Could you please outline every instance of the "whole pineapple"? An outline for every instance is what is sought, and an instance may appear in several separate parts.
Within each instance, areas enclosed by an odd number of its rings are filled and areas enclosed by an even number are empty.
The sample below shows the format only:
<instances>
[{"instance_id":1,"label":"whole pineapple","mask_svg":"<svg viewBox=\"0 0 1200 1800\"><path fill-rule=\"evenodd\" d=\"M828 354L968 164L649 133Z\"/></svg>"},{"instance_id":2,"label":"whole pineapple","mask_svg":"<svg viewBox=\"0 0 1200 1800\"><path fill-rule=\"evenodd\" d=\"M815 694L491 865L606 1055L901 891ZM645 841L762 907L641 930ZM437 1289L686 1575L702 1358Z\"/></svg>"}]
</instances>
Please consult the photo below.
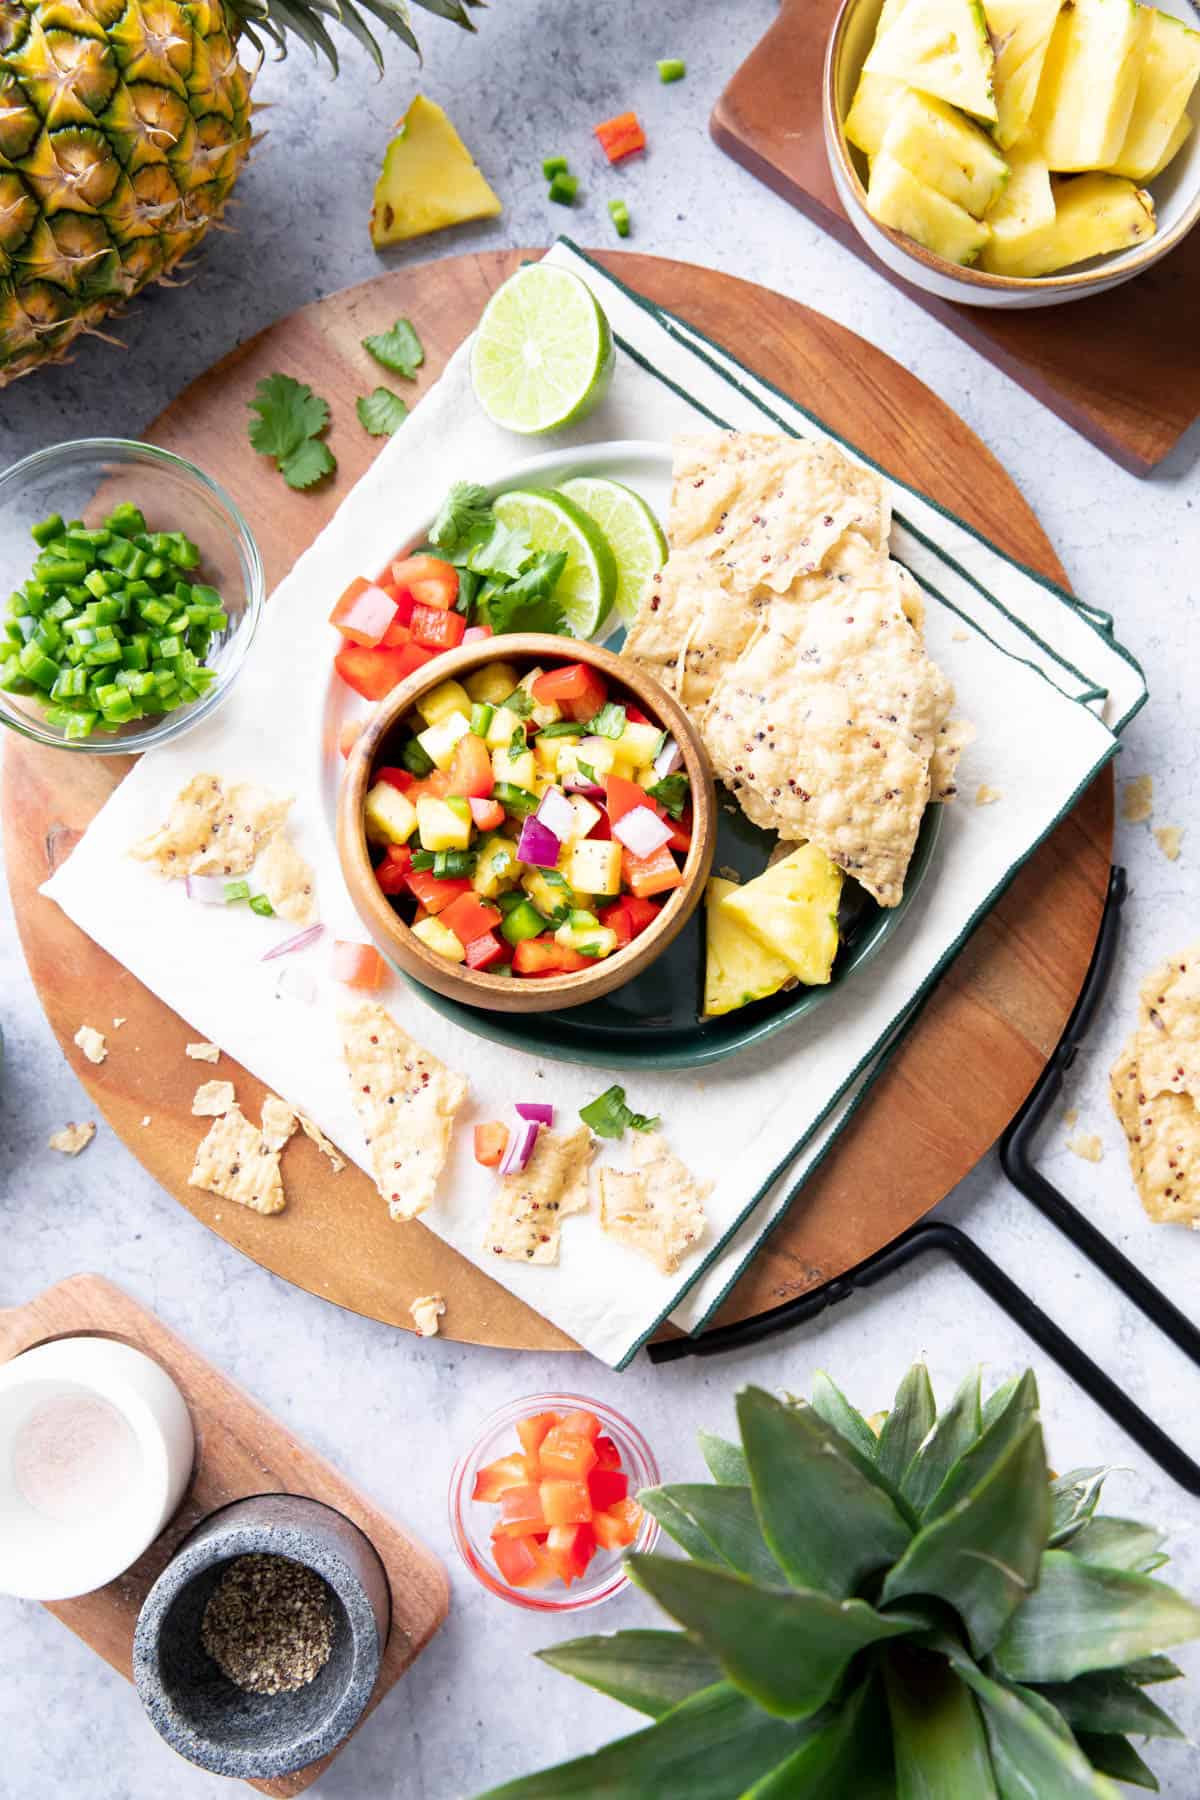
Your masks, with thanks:
<instances>
[{"instance_id":1,"label":"whole pineapple","mask_svg":"<svg viewBox=\"0 0 1200 1800\"><path fill-rule=\"evenodd\" d=\"M337 18L382 66L379 46L351 0L0 0L0 384L62 356L72 341L149 283L167 276L222 213L251 145L251 72L238 63L237 44L243 35L261 53L260 32L282 47L290 31L337 67L336 49L322 19ZM416 50L405 0L364 0L367 10L388 30ZM463 0L416 0L428 10L471 29Z\"/></svg>"},{"instance_id":2,"label":"whole pineapple","mask_svg":"<svg viewBox=\"0 0 1200 1800\"><path fill-rule=\"evenodd\" d=\"M784 1402L755 1387L738 1396L741 1445L701 1437L715 1483L657 1488L640 1497L690 1557L631 1556L632 1575L684 1628L683 1632L632 1630L565 1643L542 1658L655 1721L595 1754L492 1790L485 1800L736 1800L1118 1800L1115 1779L1158 1789L1130 1736L1183 1736L1145 1690L1181 1674L1161 1651L1200 1634L1200 1609L1151 1574L1165 1562L1159 1531L1095 1511L1107 1469L1084 1468L1053 1480L1047 1470L1033 1373L1003 1385L983 1404L976 1371L939 1418L926 1369L911 1369L878 1433L822 1375L810 1402Z\"/></svg>"}]
</instances>

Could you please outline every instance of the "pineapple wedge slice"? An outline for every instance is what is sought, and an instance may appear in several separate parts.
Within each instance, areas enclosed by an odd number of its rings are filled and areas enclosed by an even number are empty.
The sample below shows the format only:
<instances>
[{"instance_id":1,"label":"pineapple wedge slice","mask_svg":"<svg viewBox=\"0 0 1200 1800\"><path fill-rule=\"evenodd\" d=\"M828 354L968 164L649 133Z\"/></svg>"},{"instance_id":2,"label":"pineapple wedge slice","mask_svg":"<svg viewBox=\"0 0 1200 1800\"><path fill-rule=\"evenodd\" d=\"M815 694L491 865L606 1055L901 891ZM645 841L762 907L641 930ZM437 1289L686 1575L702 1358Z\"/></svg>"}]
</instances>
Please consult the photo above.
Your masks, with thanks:
<instances>
[{"instance_id":1,"label":"pineapple wedge slice","mask_svg":"<svg viewBox=\"0 0 1200 1800\"><path fill-rule=\"evenodd\" d=\"M1039 150L1030 143L1011 147L1009 154L1010 181L986 217L992 236L980 255L978 266L987 272L1002 275L1017 275L1032 260L1043 253L1056 223L1056 210L1049 169Z\"/></svg>"},{"instance_id":2,"label":"pineapple wedge slice","mask_svg":"<svg viewBox=\"0 0 1200 1800\"><path fill-rule=\"evenodd\" d=\"M726 896L737 891L738 884L720 877L710 878L706 888L706 955L703 1016L719 1016L774 994L793 977L789 963L750 934L739 921L723 912L721 904Z\"/></svg>"},{"instance_id":3,"label":"pineapple wedge slice","mask_svg":"<svg viewBox=\"0 0 1200 1800\"><path fill-rule=\"evenodd\" d=\"M412 101L393 141L389 144L374 196L370 222L371 239L376 249L452 225L501 214L501 203L481 173L442 107L419 95Z\"/></svg>"},{"instance_id":4,"label":"pineapple wedge slice","mask_svg":"<svg viewBox=\"0 0 1200 1800\"><path fill-rule=\"evenodd\" d=\"M1063 0L983 0L985 15L995 54L995 97L998 118L993 137L999 147L1006 150L1018 140L1027 127L1034 106L1046 55Z\"/></svg>"},{"instance_id":5,"label":"pineapple wedge slice","mask_svg":"<svg viewBox=\"0 0 1200 1800\"><path fill-rule=\"evenodd\" d=\"M913 90L899 102L885 131L881 148L920 181L960 206L977 219L983 218L1001 194L1009 178L1008 165L984 132L959 111L942 101Z\"/></svg>"},{"instance_id":6,"label":"pineapple wedge slice","mask_svg":"<svg viewBox=\"0 0 1200 1800\"><path fill-rule=\"evenodd\" d=\"M878 37L864 65L865 73L893 77L994 124L997 119L993 82L995 60L980 0L906 0L903 9L884 35Z\"/></svg>"},{"instance_id":7,"label":"pineapple wedge slice","mask_svg":"<svg viewBox=\"0 0 1200 1800\"><path fill-rule=\"evenodd\" d=\"M1001 272L1030 278L1050 274L1098 255L1124 250L1152 236L1155 228L1155 208L1151 195L1125 178L1101 172L1092 172L1052 183L1057 214L1052 229L1022 258L1017 258Z\"/></svg>"},{"instance_id":8,"label":"pineapple wedge slice","mask_svg":"<svg viewBox=\"0 0 1200 1800\"><path fill-rule=\"evenodd\" d=\"M739 925L768 950L783 960L790 972L806 985L825 985L830 979L839 941L838 914L843 878L841 870L818 847L806 843L741 887L736 886L719 901L718 911Z\"/></svg>"},{"instance_id":9,"label":"pineapple wedge slice","mask_svg":"<svg viewBox=\"0 0 1200 1800\"><path fill-rule=\"evenodd\" d=\"M1143 177L1146 182L1154 181L1167 167L1194 129L1194 122L1186 111L1181 117L1158 163Z\"/></svg>"},{"instance_id":10,"label":"pineapple wedge slice","mask_svg":"<svg viewBox=\"0 0 1200 1800\"><path fill-rule=\"evenodd\" d=\"M1152 23L1152 9L1138 5L1135 0L1076 0L1061 13L1052 35L1030 124L1031 135L1041 144L1051 171L1064 172L1106 170L1117 161L1124 144L1139 86Z\"/></svg>"},{"instance_id":11,"label":"pineapple wedge slice","mask_svg":"<svg viewBox=\"0 0 1200 1800\"><path fill-rule=\"evenodd\" d=\"M990 226L973 218L964 208L920 181L891 155L883 151L872 161L866 209L877 222L898 231L951 262L969 266L976 261L991 238Z\"/></svg>"},{"instance_id":12,"label":"pineapple wedge slice","mask_svg":"<svg viewBox=\"0 0 1200 1800\"><path fill-rule=\"evenodd\" d=\"M884 135L898 105L905 95L911 92L906 83L893 77L863 73L843 127L846 138L869 157L874 157L881 147Z\"/></svg>"},{"instance_id":13,"label":"pineapple wedge slice","mask_svg":"<svg viewBox=\"0 0 1200 1800\"><path fill-rule=\"evenodd\" d=\"M1169 14L1153 10L1141 74L1130 121L1119 154L1110 166L1113 172L1140 182L1152 178L1170 158L1170 146L1184 118L1191 94L1200 76L1200 33Z\"/></svg>"}]
</instances>

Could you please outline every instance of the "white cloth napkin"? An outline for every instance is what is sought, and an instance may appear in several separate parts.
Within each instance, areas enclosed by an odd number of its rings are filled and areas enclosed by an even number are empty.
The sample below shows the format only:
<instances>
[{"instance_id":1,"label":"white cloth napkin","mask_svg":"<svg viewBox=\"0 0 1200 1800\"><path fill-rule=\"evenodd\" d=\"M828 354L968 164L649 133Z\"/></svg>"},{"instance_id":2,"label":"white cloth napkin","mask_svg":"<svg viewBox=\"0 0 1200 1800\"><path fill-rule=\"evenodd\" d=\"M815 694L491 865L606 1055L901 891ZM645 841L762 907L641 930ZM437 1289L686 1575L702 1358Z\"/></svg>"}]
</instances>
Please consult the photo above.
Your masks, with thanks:
<instances>
[{"instance_id":1,"label":"white cloth napkin","mask_svg":"<svg viewBox=\"0 0 1200 1800\"><path fill-rule=\"evenodd\" d=\"M551 1099L563 1128L622 1071L551 1062L490 1043L444 1018L398 978L382 997L406 1030L470 1080L470 1094L427 1226L606 1362L621 1367L667 1315L698 1330L852 1113L896 1028L1015 872L1119 746L1102 712L1123 724L1145 697L1140 671L1112 637L1108 620L1024 570L930 502L897 484L895 548L927 587L929 652L953 675L961 710L978 728L925 885L885 951L794 1029L699 1073L639 1071L628 1083L630 1104L661 1118L669 1141L694 1171L714 1181L705 1244L672 1279L601 1233L595 1213L565 1222L558 1266L533 1268L497 1259L483 1244L493 1177L473 1162L471 1124L511 1114L513 1100ZM430 518L452 480L498 481L529 455L530 445L491 426L473 402L465 345L272 597L251 658L224 709L173 745L144 756L42 891L200 1032L311 1117L364 1168L368 1164L339 1051L337 1016L348 996L328 975L331 940L364 936L342 885L329 819L338 763L332 732L330 605L353 575L380 567L398 546L397 521ZM198 906L125 854L163 816L172 797L194 773L209 771L295 794L293 836L316 868L325 938L307 953L262 964L263 948L291 930L238 909ZM606 310L618 341L618 370L607 400L586 422L555 439L556 450L622 439L660 440L711 423L813 434L822 427L685 326L620 286L568 244L557 245L552 259L583 274ZM982 781L1001 792L996 804L977 808L971 798ZM309 995L291 989L300 968L312 976ZM619 1145L599 1155L624 1164ZM381 1200L379 1231L391 1228Z\"/></svg>"}]
</instances>

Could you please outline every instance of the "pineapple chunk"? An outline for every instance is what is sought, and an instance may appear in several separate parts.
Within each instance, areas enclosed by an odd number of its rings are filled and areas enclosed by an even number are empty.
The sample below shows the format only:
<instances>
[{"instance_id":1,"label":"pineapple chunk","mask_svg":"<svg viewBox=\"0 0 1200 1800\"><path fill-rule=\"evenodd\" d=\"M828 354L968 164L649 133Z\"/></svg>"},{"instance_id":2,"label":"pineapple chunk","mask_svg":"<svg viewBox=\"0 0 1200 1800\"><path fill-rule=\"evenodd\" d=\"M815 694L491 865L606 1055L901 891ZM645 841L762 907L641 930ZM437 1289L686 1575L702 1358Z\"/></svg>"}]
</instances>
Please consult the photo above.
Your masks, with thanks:
<instances>
[{"instance_id":1,"label":"pineapple chunk","mask_svg":"<svg viewBox=\"0 0 1200 1800\"><path fill-rule=\"evenodd\" d=\"M568 797L575 817L575 822L567 841L573 842L579 839L586 838L600 820L601 814L600 809L584 796L579 794L574 794Z\"/></svg>"},{"instance_id":2,"label":"pineapple chunk","mask_svg":"<svg viewBox=\"0 0 1200 1800\"><path fill-rule=\"evenodd\" d=\"M929 250L957 264L968 265L975 262L991 237L989 225L974 219L964 208L922 183L887 152L881 152L872 163L867 198L867 210L876 221L909 236Z\"/></svg>"},{"instance_id":3,"label":"pineapple chunk","mask_svg":"<svg viewBox=\"0 0 1200 1800\"><path fill-rule=\"evenodd\" d=\"M866 74L889 76L957 106L976 117L993 123L998 119L993 87L994 56L980 0L907 0L892 26L877 39L863 67Z\"/></svg>"},{"instance_id":4,"label":"pineapple chunk","mask_svg":"<svg viewBox=\"0 0 1200 1800\"><path fill-rule=\"evenodd\" d=\"M376 249L458 223L501 214L501 205L442 108L419 94L413 99L386 154L376 189L369 223L372 242Z\"/></svg>"},{"instance_id":5,"label":"pineapple chunk","mask_svg":"<svg viewBox=\"0 0 1200 1800\"><path fill-rule=\"evenodd\" d=\"M1156 166L1150 170L1144 178L1147 182L1155 180L1168 166L1194 128L1193 121L1186 111L1180 119Z\"/></svg>"},{"instance_id":6,"label":"pineapple chunk","mask_svg":"<svg viewBox=\"0 0 1200 1800\"><path fill-rule=\"evenodd\" d=\"M787 964L789 971L807 985L823 985L829 982L839 943L838 911L843 879L840 869L818 847L806 843L742 887L736 887L719 902L720 912L736 922Z\"/></svg>"},{"instance_id":7,"label":"pineapple chunk","mask_svg":"<svg viewBox=\"0 0 1200 1800\"><path fill-rule=\"evenodd\" d=\"M404 844L417 826L417 812L412 802L389 782L381 781L373 785L366 796L364 804L364 826L368 841L385 844Z\"/></svg>"},{"instance_id":8,"label":"pineapple chunk","mask_svg":"<svg viewBox=\"0 0 1200 1800\"><path fill-rule=\"evenodd\" d=\"M498 747L492 753L493 780L497 783L505 782L531 791L537 779L536 761L532 749L515 754L506 748Z\"/></svg>"},{"instance_id":9,"label":"pineapple chunk","mask_svg":"<svg viewBox=\"0 0 1200 1800\"><path fill-rule=\"evenodd\" d=\"M576 841L565 858L564 872L571 887L577 894L614 897L620 892L621 866L621 844L613 840L600 840L588 838Z\"/></svg>"},{"instance_id":10,"label":"pineapple chunk","mask_svg":"<svg viewBox=\"0 0 1200 1800\"><path fill-rule=\"evenodd\" d=\"M948 198L979 220L993 206L1008 180L1008 166L981 129L943 101L912 91L900 102L885 133L882 148L920 181Z\"/></svg>"},{"instance_id":11,"label":"pineapple chunk","mask_svg":"<svg viewBox=\"0 0 1200 1800\"><path fill-rule=\"evenodd\" d=\"M572 919L554 931L554 939L562 947L574 950L581 954L601 959L611 954L617 948L617 933L610 928L601 926L598 920L590 924L573 921L593 916L574 914Z\"/></svg>"},{"instance_id":12,"label":"pineapple chunk","mask_svg":"<svg viewBox=\"0 0 1200 1800\"><path fill-rule=\"evenodd\" d=\"M464 947L453 931L436 916L430 916L415 923L411 928L413 934L431 951L452 962L462 962L465 958Z\"/></svg>"},{"instance_id":13,"label":"pineapple chunk","mask_svg":"<svg viewBox=\"0 0 1200 1800\"><path fill-rule=\"evenodd\" d=\"M529 696L532 706L528 717L538 729L561 720L561 710L555 702L538 702L533 694L533 684L545 671L540 667L536 667L527 672L518 685Z\"/></svg>"},{"instance_id":14,"label":"pineapple chunk","mask_svg":"<svg viewBox=\"0 0 1200 1800\"><path fill-rule=\"evenodd\" d=\"M518 683L518 671L513 665L503 662L489 663L467 675L464 682L467 693L473 701L499 707L515 689Z\"/></svg>"},{"instance_id":15,"label":"pineapple chunk","mask_svg":"<svg viewBox=\"0 0 1200 1800\"><path fill-rule=\"evenodd\" d=\"M998 119L993 133L997 145L1005 151L1023 135L1034 106L1049 44L1064 0L983 0L985 15L995 54L995 95Z\"/></svg>"},{"instance_id":16,"label":"pineapple chunk","mask_svg":"<svg viewBox=\"0 0 1200 1800\"><path fill-rule=\"evenodd\" d=\"M660 728L651 724L627 723L621 737L615 741L618 760L635 770L652 764L663 741L664 734Z\"/></svg>"},{"instance_id":17,"label":"pineapple chunk","mask_svg":"<svg viewBox=\"0 0 1200 1800\"><path fill-rule=\"evenodd\" d=\"M514 711L502 705L497 705L488 726L485 740L491 749L509 746L515 732L524 730L524 720Z\"/></svg>"},{"instance_id":18,"label":"pineapple chunk","mask_svg":"<svg viewBox=\"0 0 1200 1800\"><path fill-rule=\"evenodd\" d=\"M428 725L435 725L456 711L465 716L470 714L472 704L468 692L456 681L447 679L417 701L416 706Z\"/></svg>"},{"instance_id":19,"label":"pineapple chunk","mask_svg":"<svg viewBox=\"0 0 1200 1800\"><path fill-rule=\"evenodd\" d=\"M1200 73L1200 33L1163 11L1152 11L1149 36L1133 110L1120 152L1110 166L1112 172L1140 181L1153 177L1169 159L1169 147L1186 115L1187 105Z\"/></svg>"},{"instance_id":20,"label":"pineapple chunk","mask_svg":"<svg viewBox=\"0 0 1200 1800\"><path fill-rule=\"evenodd\" d=\"M979 259L979 268L1001 276L1016 274L1029 260L1043 253L1056 221L1055 204L1048 167L1036 147L1024 144L1013 147L1009 154L1010 181L986 218L992 234Z\"/></svg>"},{"instance_id":21,"label":"pineapple chunk","mask_svg":"<svg viewBox=\"0 0 1200 1800\"><path fill-rule=\"evenodd\" d=\"M474 891L484 898L491 898L515 885L523 866L517 859L513 842L502 835L493 835L486 838L479 846L475 868L471 878Z\"/></svg>"},{"instance_id":22,"label":"pineapple chunk","mask_svg":"<svg viewBox=\"0 0 1200 1800\"><path fill-rule=\"evenodd\" d=\"M416 802L417 823L422 849L431 852L469 848L472 831L472 819L467 801L455 798L441 799L423 794Z\"/></svg>"},{"instance_id":23,"label":"pineapple chunk","mask_svg":"<svg viewBox=\"0 0 1200 1800\"><path fill-rule=\"evenodd\" d=\"M1154 235L1155 211L1152 196L1126 179L1098 171L1058 181L1053 184L1056 212L1053 228L1014 266L1006 267L1004 273L1030 277L1046 275L1099 255L1124 250Z\"/></svg>"},{"instance_id":24,"label":"pineapple chunk","mask_svg":"<svg viewBox=\"0 0 1200 1800\"><path fill-rule=\"evenodd\" d=\"M773 994L794 977L788 964L777 953L761 944L735 918L722 912L721 903L727 895L736 891L737 883L713 876L706 887L706 953L703 1016L719 1016Z\"/></svg>"},{"instance_id":25,"label":"pineapple chunk","mask_svg":"<svg viewBox=\"0 0 1200 1800\"><path fill-rule=\"evenodd\" d=\"M884 134L899 102L911 91L905 82L893 77L864 73L861 78L843 127L846 138L869 157L876 155L881 147Z\"/></svg>"},{"instance_id":26,"label":"pineapple chunk","mask_svg":"<svg viewBox=\"0 0 1200 1800\"><path fill-rule=\"evenodd\" d=\"M456 710L417 735L417 740L436 767L448 771L454 758L455 748L460 738L468 734L470 729L469 718Z\"/></svg>"},{"instance_id":27,"label":"pineapple chunk","mask_svg":"<svg viewBox=\"0 0 1200 1800\"><path fill-rule=\"evenodd\" d=\"M1152 9L1137 5L1135 0L1076 0L1061 13L1052 35L1030 125L1052 172L1105 170L1119 158L1131 119L1152 24Z\"/></svg>"}]
</instances>

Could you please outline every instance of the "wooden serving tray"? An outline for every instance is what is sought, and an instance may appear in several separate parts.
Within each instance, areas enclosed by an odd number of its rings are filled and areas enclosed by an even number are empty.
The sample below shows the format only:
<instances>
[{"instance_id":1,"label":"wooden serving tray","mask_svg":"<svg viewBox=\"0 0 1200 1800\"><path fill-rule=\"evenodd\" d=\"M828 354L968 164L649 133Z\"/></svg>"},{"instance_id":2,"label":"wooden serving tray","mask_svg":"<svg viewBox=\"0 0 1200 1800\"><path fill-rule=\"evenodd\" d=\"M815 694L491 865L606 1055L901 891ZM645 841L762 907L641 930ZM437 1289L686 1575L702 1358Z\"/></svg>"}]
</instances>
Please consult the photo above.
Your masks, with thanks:
<instances>
[{"instance_id":1,"label":"wooden serving tray","mask_svg":"<svg viewBox=\"0 0 1200 1800\"><path fill-rule=\"evenodd\" d=\"M711 118L711 132L718 145L1001 369L1123 467L1140 476L1152 471L1200 415L1200 355L1197 351L1198 293L1200 289L1200 230L1194 231L1172 254L1130 283L1103 295L1055 307L1008 311L965 306L931 296L894 274L866 247L837 197L824 145L821 98L825 49L840 0L782 0L777 19L722 93Z\"/></svg>"},{"instance_id":2,"label":"wooden serving tray","mask_svg":"<svg viewBox=\"0 0 1200 1800\"><path fill-rule=\"evenodd\" d=\"M287 1492L320 1500L350 1518L372 1542L385 1567L391 1592L392 1623L377 1682L364 1718L379 1704L445 1621L450 1593L445 1571L434 1555L392 1522L335 1470L132 1298L97 1274L79 1274L51 1287L20 1308L0 1310L0 1365L41 1342L88 1333L127 1343L153 1357L175 1381L188 1405L196 1436L196 1464L179 1510L152 1546L126 1574L91 1595L48 1605L48 1609L127 1679L132 1681L132 1644L137 1617L147 1593L185 1537L209 1514L230 1502L260 1493ZM290 1776L248 1783L263 1793L286 1800L310 1788L339 1753L335 1752Z\"/></svg>"},{"instance_id":3,"label":"wooden serving tray","mask_svg":"<svg viewBox=\"0 0 1200 1800\"><path fill-rule=\"evenodd\" d=\"M186 1185L201 1124L189 1114L199 1066L183 1057L193 1031L36 891L123 777L128 763L37 748L14 738L7 747L0 798L13 903L32 977L61 1046L96 1104L132 1152L193 1215L274 1273L340 1305L409 1330L411 1299L437 1289L446 1295L445 1337L509 1348L573 1349L570 1339L454 1252L420 1223L392 1224L369 1179L351 1166L336 1177L308 1139L295 1139L286 1152L289 1210L268 1219ZM952 965L845 1133L729 1297L722 1320L745 1318L842 1273L895 1237L942 1199L992 1145L1040 1074L1064 1027L1088 967L1106 893L1112 841L1113 777L1107 770L1028 863ZM181 395L146 435L211 469L238 499L259 541L272 588L329 519L377 451L354 417L354 396L374 386L379 373L359 341L409 315L427 350L417 392L428 387L475 322L488 296L533 250L466 255L385 275L302 309L238 348ZM599 258L615 275L696 325L885 466L895 468L1025 563L1061 583L1066 578L1032 510L998 462L950 408L886 355L828 319L765 289L692 265L614 251ZM337 477L309 494L293 493L247 442L246 405L259 378L280 369L330 396ZM81 1022L104 1023L123 1016L102 1066L88 1064L71 1041ZM247 1116L257 1116L263 1085L224 1060Z\"/></svg>"}]
</instances>

